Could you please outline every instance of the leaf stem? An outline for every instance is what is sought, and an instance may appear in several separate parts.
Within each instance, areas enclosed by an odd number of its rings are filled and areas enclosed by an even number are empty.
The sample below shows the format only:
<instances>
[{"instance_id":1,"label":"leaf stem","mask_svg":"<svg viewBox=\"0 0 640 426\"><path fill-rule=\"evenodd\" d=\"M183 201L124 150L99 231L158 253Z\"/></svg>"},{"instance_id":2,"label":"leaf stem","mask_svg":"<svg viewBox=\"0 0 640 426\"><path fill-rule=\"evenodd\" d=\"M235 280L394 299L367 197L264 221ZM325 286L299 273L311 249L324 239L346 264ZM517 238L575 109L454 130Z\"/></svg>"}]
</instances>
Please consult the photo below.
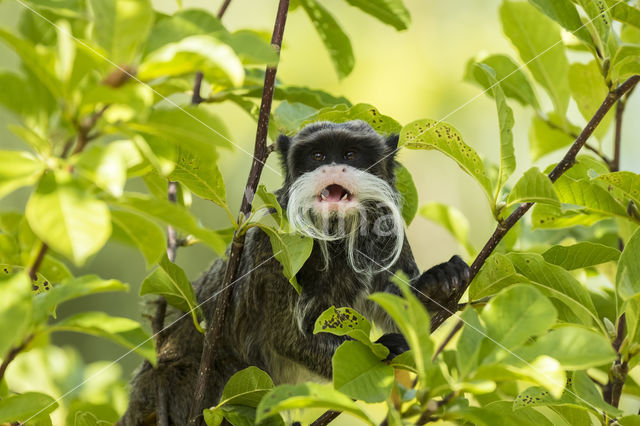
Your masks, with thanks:
<instances>
[{"instance_id":1,"label":"leaf stem","mask_svg":"<svg viewBox=\"0 0 640 426\"><path fill-rule=\"evenodd\" d=\"M213 315L208 321L209 327L205 335L202 355L193 402L191 406L189 425L196 426L202 423L202 412L205 407L207 392L217 354L218 344L220 339L228 308L231 302L233 292L230 284L236 280L244 245L245 234L240 235L236 229L234 236L222 284L223 292L219 295ZM267 67L265 75L263 91L255 140L254 157L247 182L245 187L244 196L240 210L240 218L244 219L251 213L251 205L268 153L266 142L277 69L277 65ZM280 0L276 17L271 43L279 54L289 5L289 0ZM239 224L245 221L239 220Z\"/></svg>"},{"instance_id":2,"label":"leaf stem","mask_svg":"<svg viewBox=\"0 0 640 426\"><path fill-rule=\"evenodd\" d=\"M634 75L628 79L614 90L610 91L594 115L577 137L563 158L549 174L549 179L554 182L575 163L576 156L606 114L617 101L634 87L640 79L640 75ZM465 293L466 289L490 255L507 233L524 214L532 207L534 203L521 203L505 220L498 224L494 232L471 265L471 276L469 281L459 292L455 303L459 303L459 298ZM437 328L454 313L447 310L436 311L432 318L431 330Z\"/></svg>"}]
</instances>

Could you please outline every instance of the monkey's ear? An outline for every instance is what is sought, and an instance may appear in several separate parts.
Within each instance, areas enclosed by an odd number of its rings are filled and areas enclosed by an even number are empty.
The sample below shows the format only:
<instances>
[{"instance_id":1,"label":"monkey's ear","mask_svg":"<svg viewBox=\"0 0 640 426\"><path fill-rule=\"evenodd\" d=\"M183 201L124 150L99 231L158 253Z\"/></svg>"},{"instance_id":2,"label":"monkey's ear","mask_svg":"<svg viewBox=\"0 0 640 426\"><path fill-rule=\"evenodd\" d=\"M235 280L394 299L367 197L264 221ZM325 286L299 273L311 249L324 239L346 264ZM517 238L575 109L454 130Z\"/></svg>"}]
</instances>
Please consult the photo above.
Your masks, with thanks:
<instances>
[{"instance_id":1,"label":"monkey's ear","mask_svg":"<svg viewBox=\"0 0 640 426\"><path fill-rule=\"evenodd\" d=\"M282 155L283 159L286 159L289 148L291 144L291 142L290 138L283 134L282 134L280 135L279 135L276 141L276 146L278 151Z\"/></svg>"},{"instance_id":2,"label":"monkey's ear","mask_svg":"<svg viewBox=\"0 0 640 426\"><path fill-rule=\"evenodd\" d=\"M389 151L393 151L397 150L398 145L399 141L399 135L397 134L392 134L387 137L387 138L385 142L386 145L389 150Z\"/></svg>"}]
</instances>

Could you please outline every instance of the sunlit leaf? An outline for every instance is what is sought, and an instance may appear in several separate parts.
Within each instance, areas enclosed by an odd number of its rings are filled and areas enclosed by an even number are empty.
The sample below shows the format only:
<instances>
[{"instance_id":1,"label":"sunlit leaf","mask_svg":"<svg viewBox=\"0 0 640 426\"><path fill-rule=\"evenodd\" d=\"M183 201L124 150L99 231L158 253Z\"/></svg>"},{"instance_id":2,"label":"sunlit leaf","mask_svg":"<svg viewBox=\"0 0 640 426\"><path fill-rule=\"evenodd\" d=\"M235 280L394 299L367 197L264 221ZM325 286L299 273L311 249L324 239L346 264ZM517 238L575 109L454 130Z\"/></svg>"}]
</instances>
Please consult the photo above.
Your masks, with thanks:
<instances>
[{"instance_id":1,"label":"sunlit leaf","mask_svg":"<svg viewBox=\"0 0 640 426\"><path fill-rule=\"evenodd\" d=\"M311 382L307 382L299 385L282 385L275 388L262 399L258 407L256 420L258 423L271 416L280 412L293 409L314 408L320 408L336 410L351 414L371 425L376 424L361 408L346 395L329 387Z\"/></svg>"},{"instance_id":2,"label":"sunlit leaf","mask_svg":"<svg viewBox=\"0 0 640 426\"><path fill-rule=\"evenodd\" d=\"M163 254L166 250L166 240L164 232L156 223L152 222L137 214L119 210L111 210L111 216L114 238L121 240L132 246L136 247L143 255L148 266L156 262Z\"/></svg>"},{"instance_id":3,"label":"sunlit leaf","mask_svg":"<svg viewBox=\"0 0 640 426\"><path fill-rule=\"evenodd\" d=\"M384 359L389 355L389 350L382 344L371 342L370 337L371 325L367 319L352 308L344 307L337 308L333 306L323 312L316 320L314 328L314 334L322 332L329 333L340 336L349 336L350 338L360 342L369 347L372 352L380 359Z\"/></svg>"},{"instance_id":4,"label":"sunlit leaf","mask_svg":"<svg viewBox=\"0 0 640 426\"><path fill-rule=\"evenodd\" d=\"M587 14L587 20L584 27L596 29L594 32L597 38L598 47L602 53L603 56L607 57L607 42L611 33L611 26L612 22L608 7L604 0L577 0L577 2Z\"/></svg>"},{"instance_id":5,"label":"sunlit leaf","mask_svg":"<svg viewBox=\"0 0 640 426\"><path fill-rule=\"evenodd\" d=\"M111 233L111 224L109 210L104 202L97 199L69 175L63 172L46 173L41 179L36 190L28 201L26 208L26 217L33 232L53 249L70 259L78 265L82 265L86 259L96 253L105 244Z\"/></svg>"},{"instance_id":6,"label":"sunlit leaf","mask_svg":"<svg viewBox=\"0 0 640 426\"><path fill-rule=\"evenodd\" d=\"M143 330L139 323L128 318L110 316L102 312L83 312L69 317L48 327L46 332L70 331L88 334L104 338L132 350L145 358L155 365L156 361L156 356L153 341Z\"/></svg>"},{"instance_id":7,"label":"sunlit leaf","mask_svg":"<svg viewBox=\"0 0 640 426\"><path fill-rule=\"evenodd\" d=\"M495 76L506 96L516 100L523 105L529 105L535 108L539 108L538 102L533 88L526 74L521 70L519 65L510 57L506 55L492 55L480 60L472 59L467 63L465 76L465 80L476 83L482 87L489 96L494 96L493 91L490 89L493 84L485 74L475 72L476 64L485 64L492 68L495 72Z\"/></svg>"},{"instance_id":8,"label":"sunlit leaf","mask_svg":"<svg viewBox=\"0 0 640 426\"><path fill-rule=\"evenodd\" d=\"M483 161L475 151L469 146L464 143L461 136L457 130L448 124L428 119L411 122L403 128L400 134L399 146L403 146L411 149L438 150L452 159L458 164L460 168L475 179L483 189L488 200L493 204L492 188Z\"/></svg>"},{"instance_id":9,"label":"sunlit leaf","mask_svg":"<svg viewBox=\"0 0 640 426\"><path fill-rule=\"evenodd\" d=\"M620 191L621 191L624 197L633 200L640 207L640 174L636 174L628 171L620 171L618 172L608 173L599 176L595 179L603 181L607 184L609 191L612 191L611 186Z\"/></svg>"},{"instance_id":10,"label":"sunlit leaf","mask_svg":"<svg viewBox=\"0 0 640 426\"><path fill-rule=\"evenodd\" d=\"M571 2L567 1L545 0L531 0L530 2L534 5L541 11L574 35L582 41L590 45L592 41L591 37L587 29L583 24L576 8Z\"/></svg>"},{"instance_id":11,"label":"sunlit leaf","mask_svg":"<svg viewBox=\"0 0 640 426\"><path fill-rule=\"evenodd\" d=\"M484 327L480 322L477 312L473 308L469 307L460 315L460 319L464 322L464 326L456 344L456 364L459 372L460 378L465 378L477 367L479 360L479 356L482 342L485 338L486 332Z\"/></svg>"},{"instance_id":12,"label":"sunlit leaf","mask_svg":"<svg viewBox=\"0 0 640 426\"><path fill-rule=\"evenodd\" d=\"M640 228L638 228L625 246L620 257L616 277L616 285L617 293L625 300L640 292L640 262L637 260L640 259Z\"/></svg>"},{"instance_id":13,"label":"sunlit leaf","mask_svg":"<svg viewBox=\"0 0 640 426\"><path fill-rule=\"evenodd\" d=\"M418 192L414 182L410 173L406 167L400 165L395 168L396 180L396 188L397 188L402 200L402 216L407 226L411 224L418 210Z\"/></svg>"},{"instance_id":14,"label":"sunlit leaf","mask_svg":"<svg viewBox=\"0 0 640 426\"><path fill-rule=\"evenodd\" d=\"M28 152L18 151L0 151L0 199L17 189L23 186L27 186L36 183L45 166L42 162Z\"/></svg>"},{"instance_id":15,"label":"sunlit leaf","mask_svg":"<svg viewBox=\"0 0 640 426\"><path fill-rule=\"evenodd\" d=\"M524 2L514 2L505 0L500 8L500 16L504 32L518 51L521 58L527 65L533 76L547 91L558 114L563 115L566 111L570 97L568 79L569 64L565 54L560 31L557 25L531 5Z\"/></svg>"},{"instance_id":16,"label":"sunlit leaf","mask_svg":"<svg viewBox=\"0 0 640 426\"><path fill-rule=\"evenodd\" d=\"M566 246L554 245L542 254L546 262L560 266L566 270L570 270L588 267L611 261L617 261L620 256L620 252L614 248L600 244L587 241L583 241L570 246Z\"/></svg>"},{"instance_id":17,"label":"sunlit leaf","mask_svg":"<svg viewBox=\"0 0 640 426\"><path fill-rule=\"evenodd\" d=\"M585 371L577 371L573 373L572 380L572 389L581 402L583 404L590 407L592 409L601 410L615 417L622 415L622 411L605 402L595 383L591 379Z\"/></svg>"},{"instance_id":18,"label":"sunlit leaf","mask_svg":"<svg viewBox=\"0 0 640 426\"><path fill-rule=\"evenodd\" d=\"M489 65L482 63L477 63L472 72L475 74L484 74L484 78L486 78L490 85L491 91L496 102L500 133L500 160L495 199L497 201L500 191L505 183L514 171L516 166L516 159L514 154L513 135L514 118L512 109L508 105L506 101L506 97L500 82L497 78L496 72Z\"/></svg>"},{"instance_id":19,"label":"sunlit leaf","mask_svg":"<svg viewBox=\"0 0 640 426\"><path fill-rule=\"evenodd\" d=\"M0 356L4 357L11 348L21 344L27 333L32 314L32 290L30 281L26 273L19 273L7 278L0 270L0 320L4 328L3 332L0 336Z\"/></svg>"},{"instance_id":20,"label":"sunlit leaf","mask_svg":"<svg viewBox=\"0 0 640 426\"><path fill-rule=\"evenodd\" d=\"M158 294L163 296L169 304L191 315L196 329L203 333L204 331L199 323L198 316L199 310L195 292L183 269L164 256L155 270L145 278L140 289L140 295L153 294Z\"/></svg>"},{"instance_id":21,"label":"sunlit leaf","mask_svg":"<svg viewBox=\"0 0 640 426\"><path fill-rule=\"evenodd\" d=\"M224 387L218 406L229 404L238 404L256 408L264 395L274 387L273 381L268 374L256 367L252 366L237 372L228 380Z\"/></svg>"},{"instance_id":22,"label":"sunlit leaf","mask_svg":"<svg viewBox=\"0 0 640 426\"><path fill-rule=\"evenodd\" d=\"M593 117L603 101L604 101L609 91L607 87L600 68L594 60L587 64L575 63L571 64L569 71L569 83L572 95L584 119L588 121ZM613 109L608 112L593 132L598 139L602 139L606 134L613 120L614 111Z\"/></svg>"},{"instance_id":23,"label":"sunlit leaf","mask_svg":"<svg viewBox=\"0 0 640 426\"><path fill-rule=\"evenodd\" d=\"M339 105L330 108L322 109L318 112L316 116L312 117L307 121L302 124L305 125L311 122L320 121L329 121L339 123L354 120L362 120L370 124L372 128L382 135L386 135L399 132L403 128L397 121L390 117L382 114L372 105L360 103L353 106Z\"/></svg>"},{"instance_id":24,"label":"sunlit leaf","mask_svg":"<svg viewBox=\"0 0 640 426\"><path fill-rule=\"evenodd\" d=\"M205 151L200 151L197 155L192 151L179 147L177 154L177 160L173 172L168 176L170 180L179 182L185 185L195 194L202 198L210 200L221 206L226 207L226 191L223 178L217 166L217 156L213 150Z\"/></svg>"},{"instance_id":25,"label":"sunlit leaf","mask_svg":"<svg viewBox=\"0 0 640 426\"><path fill-rule=\"evenodd\" d=\"M16 423L23 422L37 415L39 416L46 415L58 408L58 403L51 396L37 392L24 392L26 393L11 395L0 400L0 422L5 423Z\"/></svg>"},{"instance_id":26,"label":"sunlit leaf","mask_svg":"<svg viewBox=\"0 0 640 426\"><path fill-rule=\"evenodd\" d=\"M139 47L146 39L151 28L153 16L151 0L113 0L109 1L97 0L88 0L88 8L93 21L93 30L92 34L97 43L104 48L110 61L118 65L130 63L135 57Z\"/></svg>"},{"instance_id":27,"label":"sunlit leaf","mask_svg":"<svg viewBox=\"0 0 640 426\"><path fill-rule=\"evenodd\" d=\"M408 28L411 20L409 12L406 8L401 0L347 0L348 3L375 17L382 22L392 26L397 30L404 30Z\"/></svg>"},{"instance_id":28,"label":"sunlit leaf","mask_svg":"<svg viewBox=\"0 0 640 426\"><path fill-rule=\"evenodd\" d=\"M532 167L519 179L509 194L507 201L508 205L512 205L525 202L541 203L548 204L560 207L560 203L553 186L551 180L536 167Z\"/></svg>"},{"instance_id":29,"label":"sunlit leaf","mask_svg":"<svg viewBox=\"0 0 640 426\"><path fill-rule=\"evenodd\" d=\"M512 284L527 282L527 278L517 273L511 261L505 255L498 253L493 253L485 262L478 273L474 278L469 287L469 296L473 301L482 297L492 295L497 293L502 289Z\"/></svg>"},{"instance_id":30,"label":"sunlit leaf","mask_svg":"<svg viewBox=\"0 0 640 426\"><path fill-rule=\"evenodd\" d=\"M299 0L310 19L328 51L339 77L343 78L350 74L354 66L355 62L350 41L348 37L344 32L335 19L320 3L315 0Z\"/></svg>"},{"instance_id":31,"label":"sunlit leaf","mask_svg":"<svg viewBox=\"0 0 640 426\"><path fill-rule=\"evenodd\" d=\"M387 365L371 352L367 346L355 341L346 341L336 350L332 359L333 371L333 382L335 389L355 399L371 403L384 401L390 396L394 380L393 368Z\"/></svg>"},{"instance_id":32,"label":"sunlit leaf","mask_svg":"<svg viewBox=\"0 0 640 426\"><path fill-rule=\"evenodd\" d=\"M529 133L530 155L534 161L549 153L573 143L574 138L559 127L557 127L537 116L534 116L530 128Z\"/></svg>"}]
</instances>

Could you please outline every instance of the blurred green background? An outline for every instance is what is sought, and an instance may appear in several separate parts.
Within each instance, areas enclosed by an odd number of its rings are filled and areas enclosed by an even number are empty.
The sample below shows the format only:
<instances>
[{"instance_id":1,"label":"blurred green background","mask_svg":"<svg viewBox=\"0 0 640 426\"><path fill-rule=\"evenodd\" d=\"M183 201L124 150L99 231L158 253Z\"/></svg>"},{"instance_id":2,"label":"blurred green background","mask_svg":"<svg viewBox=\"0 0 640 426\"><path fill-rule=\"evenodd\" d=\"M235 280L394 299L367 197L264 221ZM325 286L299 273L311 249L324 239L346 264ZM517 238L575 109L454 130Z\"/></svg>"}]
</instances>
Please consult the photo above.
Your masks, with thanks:
<instances>
[{"instance_id":1,"label":"blurred green background","mask_svg":"<svg viewBox=\"0 0 640 426\"><path fill-rule=\"evenodd\" d=\"M291 12L287 24L278 77L286 83L322 89L336 95L343 95L353 103L368 103L404 124L420 118L443 120L455 126L469 144L490 162L496 162L499 154L498 126L494 102L480 93L478 88L462 81L465 65L470 58L483 53L506 53L518 57L502 34L497 14L499 0L458 0L454 2L405 0L412 17L410 30L398 32L338 0L326 0L322 3L330 10L351 38L356 59L355 69L346 79L339 80L330 62L328 54L302 11ZM401 151L398 159L409 168L418 187L420 202L437 201L457 207L471 222L471 241L479 249L493 231L489 208L477 185L450 160L435 151ZM71 267L78 274L95 273L105 278L116 278L130 284L130 293L103 294L78 300L77 310L102 310L112 314L140 319L137 292L147 272L141 255L133 249L114 243L110 243L80 270ZM424 269L463 251L446 231L418 216L407 232L419 266ZM277 0L233 0L222 22L231 30L252 27L271 33ZM227 183L229 203L233 211L238 210L250 163L250 157L238 150L224 153L219 165ZM56 343L77 347L86 362L118 359L126 350L97 338L75 334L60 334L54 338ZM251 151L255 135L255 122L234 104L221 104L214 108L224 120L235 143ZM512 182L531 166L528 151L528 129L532 113L511 102L516 120L514 135L518 168L512 178ZM624 122L621 168L640 173L640 120L629 119ZM177 260L192 280L197 278L216 255L202 245L179 249ZM207 202L194 200L194 211L207 227L218 228L226 223L222 210ZM0 25L14 30L23 8L16 0L0 1ZM25 148L5 127L16 120L4 111L0 111L0 149ZM29 194L27 190L21 190L0 201L0 211L22 210ZM183 8L203 8L216 12L222 0L183 0ZM0 45L0 67L15 70L18 59L4 45ZM141 360L136 354L130 354L119 361L127 378ZM266 167L262 180L271 190L279 187L281 178ZM170 14L178 8L175 0L153 0L154 6ZM632 97L627 107L627 117L640 117L640 97ZM570 105L570 116L573 122L581 126L585 123L574 105ZM540 169L560 158L562 151L539 160ZM62 318L77 311L71 302L60 307L59 314ZM279 159L272 155L268 164L277 169ZM133 181L132 185L142 188L141 183ZM538 90L538 97L544 100L544 94ZM571 53L576 60L581 54Z\"/></svg>"}]
</instances>

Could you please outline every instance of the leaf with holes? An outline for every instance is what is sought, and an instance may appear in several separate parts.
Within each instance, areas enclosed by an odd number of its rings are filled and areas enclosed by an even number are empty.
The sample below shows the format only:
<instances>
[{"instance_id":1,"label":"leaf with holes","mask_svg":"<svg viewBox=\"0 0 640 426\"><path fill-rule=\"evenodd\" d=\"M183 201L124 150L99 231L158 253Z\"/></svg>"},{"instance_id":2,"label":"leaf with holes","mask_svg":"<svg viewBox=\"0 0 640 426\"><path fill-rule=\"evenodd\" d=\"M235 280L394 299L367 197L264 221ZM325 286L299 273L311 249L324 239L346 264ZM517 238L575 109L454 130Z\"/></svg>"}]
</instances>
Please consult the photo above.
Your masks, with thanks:
<instances>
[{"instance_id":1,"label":"leaf with holes","mask_svg":"<svg viewBox=\"0 0 640 426\"><path fill-rule=\"evenodd\" d=\"M475 179L484 191L489 202L493 204L492 188L483 161L473 149L464 143L461 136L457 130L448 124L428 119L414 121L403 127L400 136L399 145L411 149L438 150L452 159L457 162L460 168Z\"/></svg>"}]
</instances>

